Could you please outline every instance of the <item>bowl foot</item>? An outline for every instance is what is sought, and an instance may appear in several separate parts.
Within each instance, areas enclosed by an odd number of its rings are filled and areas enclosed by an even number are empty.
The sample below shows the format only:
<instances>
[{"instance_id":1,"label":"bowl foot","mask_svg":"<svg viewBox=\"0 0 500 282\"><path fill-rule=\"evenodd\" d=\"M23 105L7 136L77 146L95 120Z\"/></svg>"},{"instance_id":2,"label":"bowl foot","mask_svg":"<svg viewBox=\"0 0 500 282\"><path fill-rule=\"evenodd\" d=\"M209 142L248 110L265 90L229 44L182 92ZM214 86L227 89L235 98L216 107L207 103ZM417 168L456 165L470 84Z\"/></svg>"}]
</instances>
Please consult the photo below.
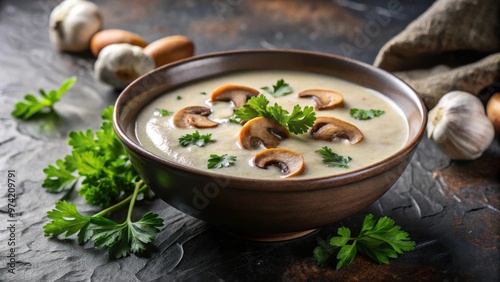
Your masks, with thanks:
<instances>
[{"instance_id":1,"label":"bowl foot","mask_svg":"<svg viewBox=\"0 0 500 282\"><path fill-rule=\"evenodd\" d=\"M299 238L311 234L318 229L313 229L304 231L284 233L270 233L266 234L248 233L241 233L236 231L230 230L224 228L220 228L230 234L239 238L252 241L265 242L277 242L290 240Z\"/></svg>"}]
</instances>

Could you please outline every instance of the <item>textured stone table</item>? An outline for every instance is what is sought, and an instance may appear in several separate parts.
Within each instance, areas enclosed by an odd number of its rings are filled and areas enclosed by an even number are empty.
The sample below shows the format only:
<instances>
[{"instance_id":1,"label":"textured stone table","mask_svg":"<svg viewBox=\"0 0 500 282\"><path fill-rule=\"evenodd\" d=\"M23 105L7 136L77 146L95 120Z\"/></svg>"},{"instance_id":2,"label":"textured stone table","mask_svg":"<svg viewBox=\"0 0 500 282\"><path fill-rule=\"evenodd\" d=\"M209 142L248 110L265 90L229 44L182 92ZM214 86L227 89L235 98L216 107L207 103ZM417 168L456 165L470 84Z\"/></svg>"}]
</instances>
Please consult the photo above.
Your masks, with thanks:
<instances>
[{"instance_id":1,"label":"textured stone table","mask_svg":"<svg viewBox=\"0 0 500 282\"><path fill-rule=\"evenodd\" d=\"M42 169L68 153L67 137L68 131L99 127L101 110L114 102L118 93L95 80L92 72L94 60L89 53L75 55L57 52L48 41L48 17L51 10L59 1L0 0L0 176L0 281L308 281L500 281L500 211L500 148L498 139L481 158L472 162L451 162L426 140L421 143L415 156L403 176L389 192L363 212L297 240L278 243L260 243L241 240L177 211L158 199L139 206L139 211L154 210L165 220L166 226L155 242L156 249L148 256L131 256L118 260L109 259L105 251L95 249L90 245L79 246L74 239L56 240L44 237L42 227L48 221L46 214L58 199L64 198L89 211L96 208L84 204L75 194L67 195L49 194L41 186L44 176ZM107 28L122 28L141 34L149 41L172 34L185 34L194 40L198 54L235 49L303 49L343 55L371 63L380 47L426 9L433 1L361 1L338 0L326 1L257 1L241 0L179 1L98 0ZM325 238L344 225L356 230L367 213L390 216L407 231L417 243L416 250L405 254L388 265L379 265L359 256L348 268L336 272L333 267L317 268L312 259L312 252L318 238ZM51 89L73 74L80 79L75 87L56 107L57 115L48 115L28 121L20 121L9 116L14 104L26 94L35 92L40 88ZM15 217L15 275L8 272L9 239L7 170L16 171L17 201Z\"/></svg>"}]
</instances>

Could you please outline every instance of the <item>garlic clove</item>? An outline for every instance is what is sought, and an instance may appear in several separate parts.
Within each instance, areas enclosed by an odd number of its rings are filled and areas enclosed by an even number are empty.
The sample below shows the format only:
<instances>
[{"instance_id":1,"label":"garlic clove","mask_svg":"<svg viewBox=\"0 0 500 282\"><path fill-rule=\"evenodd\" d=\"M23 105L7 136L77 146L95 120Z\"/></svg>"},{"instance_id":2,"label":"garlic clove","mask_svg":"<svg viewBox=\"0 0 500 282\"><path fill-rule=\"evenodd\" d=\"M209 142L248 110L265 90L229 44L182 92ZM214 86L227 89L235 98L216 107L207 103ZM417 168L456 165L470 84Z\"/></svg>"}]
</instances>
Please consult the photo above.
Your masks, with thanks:
<instances>
[{"instance_id":1,"label":"garlic clove","mask_svg":"<svg viewBox=\"0 0 500 282\"><path fill-rule=\"evenodd\" d=\"M102 28L103 22L102 17L96 4L83 0L66 0L54 8L50 15L49 20L50 29L49 32L51 42L61 51L76 52L84 51L89 49L92 36Z\"/></svg>"},{"instance_id":2,"label":"garlic clove","mask_svg":"<svg viewBox=\"0 0 500 282\"><path fill-rule=\"evenodd\" d=\"M480 100L473 95L462 91L452 91L442 97L436 106L429 113L429 118L427 126L427 132L429 140L436 144L436 146L452 159L457 160L471 160L479 158L482 154L489 146L493 140L494 136L493 126L485 114L484 108Z\"/></svg>"},{"instance_id":3,"label":"garlic clove","mask_svg":"<svg viewBox=\"0 0 500 282\"><path fill-rule=\"evenodd\" d=\"M134 80L140 76L154 69L155 65L154 60L143 52L143 48L125 43L119 44L111 44L102 49L94 65L94 71L98 80L113 86L117 89L123 89Z\"/></svg>"}]
</instances>

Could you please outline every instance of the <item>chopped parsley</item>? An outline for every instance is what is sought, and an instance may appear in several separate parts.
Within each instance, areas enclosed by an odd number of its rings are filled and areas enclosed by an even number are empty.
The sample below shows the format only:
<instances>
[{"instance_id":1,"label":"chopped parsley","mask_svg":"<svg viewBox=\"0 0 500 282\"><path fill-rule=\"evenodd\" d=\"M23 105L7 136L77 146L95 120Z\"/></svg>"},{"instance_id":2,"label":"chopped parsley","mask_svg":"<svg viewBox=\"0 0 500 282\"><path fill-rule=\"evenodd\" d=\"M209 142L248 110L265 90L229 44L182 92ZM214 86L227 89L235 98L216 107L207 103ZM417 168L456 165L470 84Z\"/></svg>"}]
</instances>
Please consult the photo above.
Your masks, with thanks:
<instances>
[{"instance_id":1,"label":"chopped parsley","mask_svg":"<svg viewBox=\"0 0 500 282\"><path fill-rule=\"evenodd\" d=\"M293 92L293 91L289 84L287 83L282 79L281 79L277 81L276 85L273 85L272 88L265 86L266 87L261 87L261 89L267 92L276 98L284 96Z\"/></svg>"},{"instance_id":2,"label":"chopped parsley","mask_svg":"<svg viewBox=\"0 0 500 282\"><path fill-rule=\"evenodd\" d=\"M209 142L213 142L215 141L211 139L212 134L208 134L202 135L196 130L195 132L191 134L187 134L182 136L178 139L181 146L186 147L192 144L198 146L198 147L202 147L209 143Z\"/></svg>"},{"instance_id":3,"label":"chopped parsley","mask_svg":"<svg viewBox=\"0 0 500 282\"><path fill-rule=\"evenodd\" d=\"M352 117L359 120L367 120L380 116L386 112L382 110L371 109L369 110L358 109L356 108L352 108L351 107L350 112L351 117Z\"/></svg>"},{"instance_id":4,"label":"chopped parsley","mask_svg":"<svg viewBox=\"0 0 500 282\"><path fill-rule=\"evenodd\" d=\"M172 114L174 112L170 111L169 111L165 109L156 108L154 112L154 115L164 117L164 116L168 116Z\"/></svg>"},{"instance_id":5,"label":"chopped parsley","mask_svg":"<svg viewBox=\"0 0 500 282\"><path fill-rule=\"evenodd\" d=\"M349 168L348 163L353 159L350 157L344 157L333 152L331 148L325 146L320 149L316 151L315 152L320 154L323 158L323 164L324 162L327 166L334 167Z\"/></svg>"},{"instance_id":6,"label":"chopped parsley","mask_svg":"<svg viewBox=\"0 0 500 282\"><path fill-rule=\"evenodd\" d=\"M235 156L230 156L227 154L219 155L215 154L211 154L209 159L208 162L207 168L211 169L215 168L219 168L228 167L236 162L237 157Z\"/></svg>"}]
</instances>

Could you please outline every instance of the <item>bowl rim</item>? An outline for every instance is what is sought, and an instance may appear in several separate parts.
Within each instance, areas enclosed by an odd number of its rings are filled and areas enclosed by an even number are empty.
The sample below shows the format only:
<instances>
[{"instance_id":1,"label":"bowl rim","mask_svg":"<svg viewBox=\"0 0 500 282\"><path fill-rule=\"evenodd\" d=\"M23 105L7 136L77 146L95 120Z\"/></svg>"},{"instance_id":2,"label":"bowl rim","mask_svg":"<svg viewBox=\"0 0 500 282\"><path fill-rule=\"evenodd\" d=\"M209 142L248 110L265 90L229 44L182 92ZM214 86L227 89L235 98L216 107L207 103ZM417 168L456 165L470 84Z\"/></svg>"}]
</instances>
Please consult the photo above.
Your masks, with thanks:
<instances>
[{"instance_id":1,"label":"bowl rim","mask_svg":"<svg viewBox=\"0 0 500 282\"><path fill-rule=\"evenodd\" d=\"M338 55L312 51L289 49L268 50L264 49L244 49L209 53L180 60L155 69L141 76L128 85L120 94L115 103L113 114L113 127L119 139L127 149L151 161L165 165L176 171L183 171L207 179L223 178L229 181L231 189L271 191L275 192L284 191L308 191L333 187L361 181L397 166L401 161L413 152L423 137L427 122L427 109L421 97L406 83L391 73L366 63L350 58ZM411 93L410 99L415 103L422 118L420 127L414 137L406 142L404 146L386 158L358 169L334 175L309 178L301 178L257 179L228 175L185 166L161 157L147 150L131 139L119 118L120 109L126 103L125 98L137 84L150 76L187 63L219 57L233 56L243 54L279 54L319 56L327 57L331 59L345 61L351 64L367 69L392 81L399 88L404 88ZM268 185L279 183L283 185Z\"/></svg>"}]
</instances>

